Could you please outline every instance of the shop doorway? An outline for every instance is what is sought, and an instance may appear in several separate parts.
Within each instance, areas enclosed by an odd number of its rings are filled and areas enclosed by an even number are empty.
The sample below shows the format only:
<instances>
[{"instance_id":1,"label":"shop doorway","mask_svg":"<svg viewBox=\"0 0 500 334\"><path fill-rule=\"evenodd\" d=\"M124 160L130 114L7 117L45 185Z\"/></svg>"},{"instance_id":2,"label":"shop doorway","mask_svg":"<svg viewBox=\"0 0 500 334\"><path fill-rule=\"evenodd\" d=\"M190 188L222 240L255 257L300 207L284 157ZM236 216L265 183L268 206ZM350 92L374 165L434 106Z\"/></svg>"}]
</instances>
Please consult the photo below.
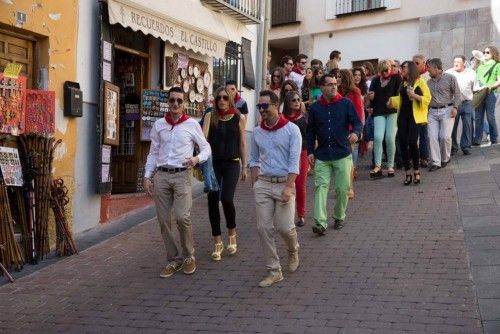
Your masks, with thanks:
<instances>
[{"instance_id":1,"label":"shop doorway","mask_svg":"<svg viewBox=\"0 0 500 334\"><path fill-rule=\"evenodd\" d=\"M4 71L6 64L15 62L15 63L22 64L21 75L27 76L27 88L33 88L33 41L16 36L17 35L7 33L0 29L0 72Z\"/></svg>"},{"instance_id":2,"label":"shop doorway","mask_svg":"<svg viewBox=\"0 0 500 334\"><path fill-rule=\"evenodd\" d=\"M141 142L140 138L140 114L139 112L141 91L149 88L149 56L144 53L115 45L114 73L115 83L120 89L120 114L119 137L119 145L112 148L112 154L111 174L112 178L112 194L134 193L143 191L142 184L145 160L149 151L149 142Z\"/></svg>"}]
</instances>

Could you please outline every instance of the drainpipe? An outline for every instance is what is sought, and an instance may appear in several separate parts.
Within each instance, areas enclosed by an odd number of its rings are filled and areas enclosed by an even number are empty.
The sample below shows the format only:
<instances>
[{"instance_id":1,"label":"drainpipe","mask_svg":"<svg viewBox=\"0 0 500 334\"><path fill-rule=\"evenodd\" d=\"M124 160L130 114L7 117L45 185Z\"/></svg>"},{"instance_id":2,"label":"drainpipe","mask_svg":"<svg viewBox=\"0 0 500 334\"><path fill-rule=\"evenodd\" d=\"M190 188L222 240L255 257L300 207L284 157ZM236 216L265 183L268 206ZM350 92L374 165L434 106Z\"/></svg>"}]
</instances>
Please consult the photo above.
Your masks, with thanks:
<instances>
[{"instance_id":1,"label":"drainpipe","mask_svg":"<svg viewBox=\"0 0 500 334\"><path fill-rule=\"evenodd\" d=\"M261 77L257 82L256 92L256 101L258 101L259 94L261 90L265 89L266 85L267 67L268 41L268 33L270 26L271 0L265 0L261 2L261 7L260 9L261 15L264 19L259 28L258 37L259 40L257 52L258 56L257 63L257 73L260 73ZM258 124L259 116L260 116L257 111L255 114L255 124Z\"/></svg>"}]
</instances>

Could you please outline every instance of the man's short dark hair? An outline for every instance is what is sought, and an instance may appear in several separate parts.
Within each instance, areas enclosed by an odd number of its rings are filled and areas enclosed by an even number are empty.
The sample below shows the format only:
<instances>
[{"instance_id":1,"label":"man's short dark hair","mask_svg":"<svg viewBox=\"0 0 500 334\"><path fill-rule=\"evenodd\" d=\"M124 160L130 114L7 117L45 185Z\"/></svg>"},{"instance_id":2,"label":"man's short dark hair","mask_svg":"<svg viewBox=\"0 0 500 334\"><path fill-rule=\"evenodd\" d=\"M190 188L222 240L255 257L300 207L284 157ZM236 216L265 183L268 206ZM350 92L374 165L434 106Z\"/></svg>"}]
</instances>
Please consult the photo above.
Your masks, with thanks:
<instances>
[{"instance_id":1,"label":"man's short dark hair","mask_svg":"<svg viewBox=\"0 0 500 334\"><path fill-rule=\"evenodd\" d=\"M325 85L326 81L326 78L331 78L335 79L336 77L333 75L329 73L330 74L326 74L320 78L319 83L320 87L321 86Z\"/></svg>"},{"instance_id":2,"label":"man's short dark hair","mask_svg":"<svg viewBox=\"0 0 500 334\"><path fill-rule=\"evenodd\" d=\"M262 97L267 96L270 98L270 102L273 103L277 103L279 102L279 98L278 97L273 91L269 90L264 90L260 92L259 95L260 96Z\"/></svg>"},{"instance_id":3,"label":"man's short dark hair","mask_svg":"<svg viewBox=\"0 0 500 334\"><path fill-rule=\"evenodd\" d=\"M282 57L281 60L281 64L284 68L284 65L290 61L291 60L293 61L292 57L291 57L287 55L286 55Z\"/></svg>"},{"instance_id":4,"label":"man's short dark hair","mask_svg":"<svg viewBox=\"0 0 500 334\"><path fill-rule=\"evenodd\" d=\"M336 58L340 55L341 55L341 52L337 50L335 50L331 52L329 58L331 59L329 60Z\"/></svg>"},{"instance_id":5,"label":"man's short dark hair","mask_svg":"<svg viewBox=\"0 0 500 334\"><path fill-rule=\"evenodd\" d=\"M433 58L429 60L428 59L427 64L430 68L431 66L436 68L440 70L442 70L442 63L441 59L437 58Z\"/></svg>"},{"instance_id":6,"label":"man's short dark hair","mask_svg":"<svg viewBox=\"0 0 500 334\"><path fill-rule=\"evenodd\" d=\"M466 61L466 57L463 55L455 55L453 59L459 58L463 60L464 64Z\"/></svg>"},{"instance_id":7,"label":"man's short dark hair","mask_svg":"<svg viewBox=\"0 0 500 334\"><path fill-rule=\"evenodd\" d=\"M295 58L295 63L299 63L302 59L308 59L307 55L303 54L298 54Z\"/></svg>"},{"instance_id":8,"label":"man's short dark hair","mask_svg":"<svg viewBox=\"0 0 500 334\"><path fill-rule=\"evenodd\" d=\"M184 93L181 87L177 86L175 86L171 88L170 89L168 92L168 95L170 95L170 93L177 92L175 93L180 93L184 94Z\"/></svg>"},{"instance_id":9,"label":"man's short dark hair","mask_svg":"<svg viewBox=\"0 0 500 334\"><path fill-rule=\"evenodd\" d=\"M323 66L323 64L321 60L317 59L312 59L311 62L311 66L312 66L316 65Z\"/></svg>"},{"instance_id":10,"label":"man's short dark hair","mask_svg":"<svg viewBox=\"0 0 500 334\"><path fill-rule=\"evenodd\" d=\"M233 85L237 87L237 82L234 80L227 80L225 84L226 86L231 85Z\"/></svg>"}]
</instances>

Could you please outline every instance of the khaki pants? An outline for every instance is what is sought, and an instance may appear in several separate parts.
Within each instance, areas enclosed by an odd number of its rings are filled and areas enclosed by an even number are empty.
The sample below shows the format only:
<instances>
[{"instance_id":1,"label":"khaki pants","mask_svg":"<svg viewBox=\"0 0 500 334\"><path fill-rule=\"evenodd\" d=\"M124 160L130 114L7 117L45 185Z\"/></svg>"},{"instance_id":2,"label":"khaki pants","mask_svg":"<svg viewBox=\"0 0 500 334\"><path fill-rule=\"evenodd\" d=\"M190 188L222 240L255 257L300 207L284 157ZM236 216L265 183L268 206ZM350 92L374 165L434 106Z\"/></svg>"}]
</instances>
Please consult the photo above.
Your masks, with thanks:
<instances>
[{"instance_id":1,"label":"khaki pants","mask_svg":"<svg viewBox=\"0 0 500 334\"><path fill-rule=\"evenodd\" d=\"M153 178L154 190L154 197L159 225L167 253L167 259L169 263L172 262L182 263L184 258L194 257L194 246L191 219L192 196L191 185L191 181L192 171L188 170L176 173L170 173L158 171ZM172 210L180 237L181 249L176 245L172 229Z\"/></svg>"},{"instance_id":2,"label":"khaki pants","mask_svg":"<svg viewBox=\"0 0 500 334\"><path fill-rule=\"evenodd\" d=\"M441 166L441 162L447 162L450 160L451 154L452 141L451 136L455 119L451 117L452 106L447 106L449 107L439 109L431 108L429 109L428 118L428 134L430 146L430 156L432 161L432 165Z\"/></svg>"},{"instance_id":3,"label":"khaki pants","mask_svg":"<svg viewBox=\"0 0 500 334\"><path fill-rule=\"evenodd\" d=\"M289 201L284 204L281 200L281 196L285 183L273 183L262 180L257 180L254 185L254 194L256 203L257 223L257 228L264 254L267 270L271 272L281 272L281 268L279 259L276 248L274 234L275 229L281 234L285 241L289 238L290 232L295 229L294 219L295 211L295 195L293 195Z\"/></svg>"}]
</instances>

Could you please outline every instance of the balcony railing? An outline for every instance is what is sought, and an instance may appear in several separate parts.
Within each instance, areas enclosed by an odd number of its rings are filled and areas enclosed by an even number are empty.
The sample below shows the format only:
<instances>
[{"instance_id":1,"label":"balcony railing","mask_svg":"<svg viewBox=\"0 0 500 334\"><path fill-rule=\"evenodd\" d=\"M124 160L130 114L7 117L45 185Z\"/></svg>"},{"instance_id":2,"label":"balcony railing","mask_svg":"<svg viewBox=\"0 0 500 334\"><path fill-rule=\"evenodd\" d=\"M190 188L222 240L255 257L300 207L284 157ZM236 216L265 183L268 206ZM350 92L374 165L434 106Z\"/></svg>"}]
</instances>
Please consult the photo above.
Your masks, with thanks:
<instances>
[{"instance_id":1,"label":"balcony railing","mask_svg":"<svg viewBox=\"0 0 500 334\"><path fill-rule=\"evenodd\" d=\"M261 23L261 2L263 1L257 0L200 0L201 2L210 6L215 10L223 12L228 15L233 17L241 22L245 24L257 24Z\"/></svg>"},{"instance_id":2,"label":"balcony railing","mask_svg":"<svg viewBox=\"0 0 500 334\"><path fill-rule=\"evenodd\" d=\"M385 0L336 0L336 16L344 16L364 12L372 11L385 10L386 8L385 4Z\"/></svg>"},{"instance_id":3,"label":"balcony railing","mask_svg":"<svg viewBox=\"0 0 500 334\"><path fill-rule=\"evenodd\" d=\"M273 27L288 24L298 23L297 18L297 0L272 0L272 9L271 24Z\"/></svg>"}]
</instances>

